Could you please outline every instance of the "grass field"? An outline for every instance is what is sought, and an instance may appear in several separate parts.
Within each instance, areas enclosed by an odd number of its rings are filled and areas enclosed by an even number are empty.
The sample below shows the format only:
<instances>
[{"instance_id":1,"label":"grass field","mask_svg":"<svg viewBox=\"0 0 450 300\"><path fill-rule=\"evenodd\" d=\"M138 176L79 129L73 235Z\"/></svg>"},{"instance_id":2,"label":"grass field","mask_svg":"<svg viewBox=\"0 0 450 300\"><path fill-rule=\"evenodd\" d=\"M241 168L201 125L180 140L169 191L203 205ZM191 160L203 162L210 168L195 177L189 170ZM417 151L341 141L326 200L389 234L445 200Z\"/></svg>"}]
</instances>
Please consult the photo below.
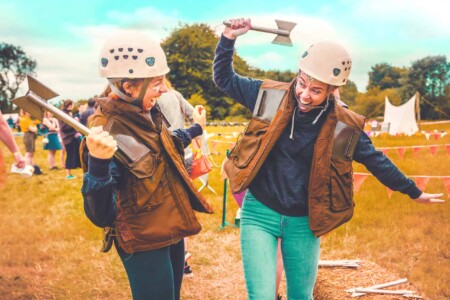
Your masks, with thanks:
<instances>
[{"instance_id":1,"label":"grass field","mask_svg":"<svg viewBox=\"0 0 450 300\"><path fill-rule=\"evenodd\" d=\"M64 171L49 171L46 162L46 151L37 150L35 160L42 168L45 174L27 179L15 174L8 174L7 181L0 193L0 299L131 299L125 272L114 250L107 254L99 253L101 242L101 231L92 225L84 215L83 202L80 191L82 178L81 170L75 170L76 180L66 180ZM395 193L389 198L386 190L373 176L369 176L356 194L356 212L352 221L322 238L322 259L359 259L371 261L408 279L431 299L450 299L450 273L449 204L427 206L416 204L400 193ZM239 229L229 227L221 230L223 183L220 179L218 167L210 173L209 184L218 194L214 194L207 188L202 192L215 208L215 215L198 214L204 229L200 234L188 240L189 251L193 254L190 263L195 275L183 281L182 299L246 299L245 288L239 250ZM450 157L443 146L450 143L450 123L437 125L424 125L423 130L445 130L448 134L442 138L426 140L424 136L402 137L380 136L372 139L377 147L392 147L416 145L441 145L433 157L425 147L420 151L418 157L414 157L411 148L407 150L402 161L393 150L389 156L408 175L419 175L450 176ZM223 142L214 147L213 159L219 166L225 155L225 151L236 138L231 133L240 131L243 127L210 127L207 132L222 134L209 139ZM444 200L449 198L442 179L431 178L426 188L426 192L444 192ZM237 206L230 196L227 207L227 222L233 222ZM13 161L2 143L0 147L6 161L3 169L8 169ZM355 164L355 172L367 172L363 166ZM37 146L40 150L42 146L40 137ZM19 145L23 145L21 138L17 138ZM389 296L382 296L386 299L394 299Z\"/></svg>"}]
</instances>

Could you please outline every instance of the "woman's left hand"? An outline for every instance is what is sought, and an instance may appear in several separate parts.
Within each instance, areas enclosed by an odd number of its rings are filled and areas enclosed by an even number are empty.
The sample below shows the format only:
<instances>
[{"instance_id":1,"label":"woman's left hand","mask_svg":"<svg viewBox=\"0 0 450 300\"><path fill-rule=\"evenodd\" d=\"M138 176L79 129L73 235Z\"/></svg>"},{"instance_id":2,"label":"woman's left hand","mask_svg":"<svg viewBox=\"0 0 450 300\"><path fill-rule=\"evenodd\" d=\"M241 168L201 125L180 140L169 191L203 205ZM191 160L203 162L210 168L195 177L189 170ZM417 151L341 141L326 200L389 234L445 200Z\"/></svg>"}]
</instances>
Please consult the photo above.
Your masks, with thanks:
<instances>
[{"instance_id":1,"label":"woman's left hand","mask_svg":"<svg viewBox=\"0 0 450 300\"><path fill-rule=\"evenodd\" d=\"M414 199L414 201L423 204L444 203L445 201L446 200L439 199L437 199L443 196L443 193L437 194L431 194L423 192L422 193L418 198Z\"/></svg>"}]
</instances>

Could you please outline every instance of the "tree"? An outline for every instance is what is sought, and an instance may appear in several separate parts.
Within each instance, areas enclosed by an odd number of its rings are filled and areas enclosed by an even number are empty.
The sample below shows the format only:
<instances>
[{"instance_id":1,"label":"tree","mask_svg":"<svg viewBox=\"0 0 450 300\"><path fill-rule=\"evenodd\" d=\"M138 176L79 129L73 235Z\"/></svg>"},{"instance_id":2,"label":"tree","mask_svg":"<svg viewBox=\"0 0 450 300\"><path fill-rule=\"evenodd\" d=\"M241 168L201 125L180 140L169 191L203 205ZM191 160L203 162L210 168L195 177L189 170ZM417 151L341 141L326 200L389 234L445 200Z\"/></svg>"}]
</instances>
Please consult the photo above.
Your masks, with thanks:
<instances>
[{"instance_id":1,"label":"tree","mask_svg":"<svg viewBox=\"0 0 450 300\"><path fill-rule=\"evenodd\" d=\"M421 117L423 119L436 119L443 116L439 111L448 111L448 94L446 94L446 88L450 82L450 63L447 62L446 56L429 56L414 62L413 63L409 71L408 78L404 91L404 96L408 99L417 91L427 100L420 101Z\"/></svg>"},{"instance_id":2,"label":"tree","mask_svg":"<svg viewBox=\"0 0 450 300\"><path fill-rule=\"evenodd\" d=\"M5 43L0 43L0 110L3 112L12 112L12 104L10 100L14 99L21 83L25 80L27 74L34 74L34 70L36 66L36 61L27 56L20 46L16 46Z\"/></svg>"},{"instance_id":3,"label":"tree","mask_svg":"<svg viewBox=\"0 0 450 300\"><path fill-rule=\"evenodd\" d=\"M339 89L341 100L348 105L350 109L353 109L353 107L356 103L356 98L358 94L357 86L356 85L353 81L349 80L348 80L346 85L340 88Z\"/></svg>"},{"instance_id":4,"label":"tree","mask_svg":"<svg viewBox=\"0 0 450 300\"><path fill-rule=\"evenodd\" d=\"M368 118L373 118L384 115L385 101L385 97L387 96L391 103L395 105L400 105L402 100L401 97L400 90L394 88L382 90L378 87L373 87L375 88L370 89L365 93L361 93L356 96L355 106L350 108L356 112L363 115Z\"/></svg>"},{"instance_id":5,"label":"tree","mask_svg":"<svg viewBox=\"0 0 450 300\"><path fill-rule=\"evenodd\" d=\"M371 67L371 71L369 73L369 82L367 87L367 91L372 88L378 87L382 90L393 88L399 88L402 83L402 78L407 76L407 69L405 68L392 67L392 66L386 63L381 63Z\"/></svg>"}]
</instances>

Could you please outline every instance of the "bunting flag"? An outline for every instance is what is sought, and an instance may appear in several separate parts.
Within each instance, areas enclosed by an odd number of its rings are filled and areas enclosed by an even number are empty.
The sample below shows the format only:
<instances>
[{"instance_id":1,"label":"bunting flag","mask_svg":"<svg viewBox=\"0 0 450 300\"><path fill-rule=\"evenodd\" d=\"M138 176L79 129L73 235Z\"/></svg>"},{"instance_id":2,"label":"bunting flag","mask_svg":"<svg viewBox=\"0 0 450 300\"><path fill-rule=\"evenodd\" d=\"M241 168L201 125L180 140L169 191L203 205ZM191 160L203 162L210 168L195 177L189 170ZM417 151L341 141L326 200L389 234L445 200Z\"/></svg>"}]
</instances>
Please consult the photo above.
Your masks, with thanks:
<instances>
[{"instance_id":1,"label":"bunting flag","mask_svg":"<svg viewBox=\"0 0 450 300\"><path fill-rule=\"evenodd\" d=\"M450 155L450 144L448 144L446 145L447 155Z\"/></svg>"},{"instance_id":2,"label":"bunting flag","mask_svg":"<svg viewBox=\"0 0 450 300\"><path fill-rule=\"evenodd\" d=\"M389 152L389 149L388 148L384 148L380 150L386 155L384 156L388 156Z\"/></svg>"},{"instance_id":3,"label":"bunting flag","mask_svg":"<svg viewBox=\"0 0 450 300\"><path fill-rule=\"evenodd\" d=\"M225 163L228 159L226 156L224 160L222 163L220 173L220 180L222 181L226 179L227 179L227 175L225 171L224 170L224 165Z\"/></svg>"},{"instance_id":4,"label":"bunting flag","mask_svg":"<svg viewBox=\"0 0 450 300\"><path fill-rule=\"evenodd\" d=\"M403 160L406 149L405 147L400 147L398 148L397 149L397 150L400 160Z\"/></svg>"},{"instance_id":5,"label":"bunting flag","mask_svg":"<svg viewBox=\"0 0 450 300\"><path fill-rule=\"evenodd\" d=\"M440 137L440 133L436 132L434 133L433 134L435 140L436 140Z\"/></svg>"},{"instance_id":6,"label":"bunting flag","mask_svg":"<svg viewBox=\"0 0 450 300\"><path fill-rule=\"evenodd\" d=\"M425 136L428 141L429 139L429 138L431 134L432 133L427 133L429 132L425 133Z\"/></svg>"},{"instance_id":7,"label":"bunting flag","mask_svg":"<svg viewBox=\"0 0 450 300\"><path fill-rule=\"evenodd\" d=\"M425 190L428 183L430 179L430 177L415 177L415 181L418 188L423 191Z\"/></svg>"},{"instance_id":8,"label":"bunting flag","mask_svg":"<svg viewBox=\"0 0 450 300\"><path fill-rule=\"evenodd\" d=\"M388 198L390 199L393 193L393 190L389 189L391 188L386 187L387 193L388 194Z\"/></svg>"},{"instance_id":9,"label":"bunting flag","mask_svg":"<svg viewBox=\"0 0 450 300\"><path fill-rule=\"evenodd\" d=\"M447 176L443 178L444 184L447 190L447 198L449 198L450 200L450 176Z\"/></svg>"},{"instance_id":10,"label":"bunting flag","mask_svg":"<svg viewBox=\"0 0 450 300\"><path fill-rule=\"evenodd\" d=\"M211 151L214 152L215 152L215 148L218 146L219 142L219 141L212 140L211 143Z\"/></svg>"},{"instance_id":11,"label":"bunting flag","mask_svg":"<svg viewBox=\"0 0 450 300\"><path fill-rule=\"evenodd\" d=\"M416 157L417 157L419 152L421 148L422 147L416 147L418 146L414 147L413 148L413 156Z\"/></svg>"},{"instance_id":12,"label":"bunting flag","mask_svg":"<svg viewBox=\"0 0 450 300\"><path fill-rule=\"evenodd\" d=\"M429 147L431 155L434 156L436 152L438 147L435 145L433 145Z\"/></svg>"},{"instance_id":13,"label":"bunting flag","mask_svg":"<svg viewBox=\"0 0 450 300\"><path fill-rule=\"evenodd\" d=\"M353 176L353 190L355 195L359 190L362 184L368 176L370 174L354 173Z\"/></svg>"}]
</instances>

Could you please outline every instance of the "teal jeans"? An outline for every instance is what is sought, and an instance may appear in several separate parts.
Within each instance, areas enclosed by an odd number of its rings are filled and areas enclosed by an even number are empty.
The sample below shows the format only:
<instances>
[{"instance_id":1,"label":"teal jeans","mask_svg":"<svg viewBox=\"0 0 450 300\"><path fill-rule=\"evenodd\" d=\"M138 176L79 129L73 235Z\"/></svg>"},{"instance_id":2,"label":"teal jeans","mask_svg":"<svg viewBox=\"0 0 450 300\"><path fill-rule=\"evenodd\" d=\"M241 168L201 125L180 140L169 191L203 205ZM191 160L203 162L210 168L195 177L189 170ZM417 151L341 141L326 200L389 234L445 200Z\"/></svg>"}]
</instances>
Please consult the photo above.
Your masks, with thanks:
<instances>
[{"instance_id":1,"label":"teal jeans","mask_svg":"<svg viewBox=\"0 0 450 300\"><path fill-rule=\"evenodd\" d=\"M241 247L243 264L248 296L249 300L271 300L275 299L276 268L278 239L281 238L281 247L286 277L287 289L287 299L292 300L306 300L313 299L313 290L317 275L320 247L320 239L315 237L309 228L308 217L292 217L281 215L259 202L248 190L243 202L241 216Z\"/></svg>"}]
</instances>

